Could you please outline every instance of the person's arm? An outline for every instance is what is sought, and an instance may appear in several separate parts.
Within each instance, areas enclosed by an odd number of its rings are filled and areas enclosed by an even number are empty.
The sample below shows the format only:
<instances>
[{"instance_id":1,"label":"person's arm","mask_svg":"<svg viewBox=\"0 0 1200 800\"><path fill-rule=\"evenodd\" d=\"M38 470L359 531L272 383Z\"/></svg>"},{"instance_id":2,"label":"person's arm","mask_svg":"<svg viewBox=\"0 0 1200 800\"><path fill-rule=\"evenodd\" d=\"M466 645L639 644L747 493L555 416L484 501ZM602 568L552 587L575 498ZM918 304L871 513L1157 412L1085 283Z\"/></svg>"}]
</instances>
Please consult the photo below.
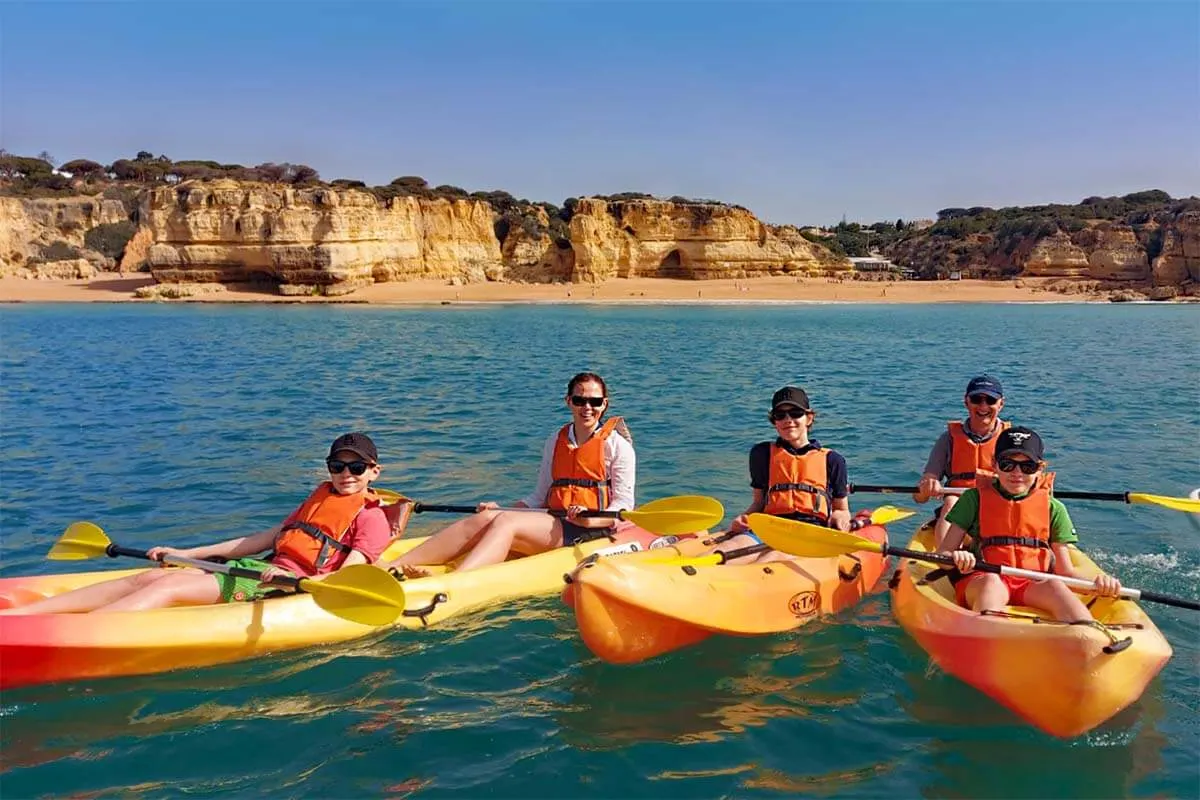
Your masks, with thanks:
<instances>
[{"instance_id":1,"label":"person's arm","mask_svg":"<svg viewBox=\"0 0 1200 800\"><path fill-rule=\"evenodd\" d=\"M844 457L835 451L829 451L826 460L828 483L831 499L831 506L829 527L843 531L849 531L851 522L849 495L848 469Z\"/></svg>"},{"instance_id":2,"label":"person's arm","mask_svg":"<svg viewBox=\"0 0 1200 800\"><path fill-rule=\"evenodd\" d=\"M216 557L230 559L259 554L271 549L278 534L282 528L282 524L267 530L241 537L234 538L215 544L189 548L153 547L147 553L150 558L157 560L164 555L172 555L200 560Z\"/></svg>"},{"instance_id":3,"label":"person's arm","mask_svg":"<svg viewBox=\"0 0 1200 800\"><path fill-rule=\"evenodd\" d=\"M945 521L949 524L945 538L940 543L935 541L935 548L938 552L947 553L968 552L958 550L971 528L977 523L979 507L979 494L977 489L970 489L961 496L958 503L945 515ZM973 566L974 559L972 555L971 561ZM956 563L958 558L956 554Z\"/></svg>"},{"instance_id":4,"label":"person's arm","mask_svg":"<svg viewBox=\"0 0 1200 800\"><path fill-rule=\"evenodd\" d=\"M340 568L363 563L375 563L389 544L391 537L390 527L383 509L376 507L363 510L353 522L347 543L352 549Z\"/></svg>"},{"instance_id":5,"label":"person's arm","mask_svg":"<svg viewBox=\"0 0 1200 800\"><path fill-rule=\"evenodd\" d=\"M544 508L552 481L552 463L558 432L556 430L546 441L544 447L536 483L533 492L514 503L517 507Z\"/></svg>"},{"instance_id":6,"label":"person's arm","mask_svg":"<svg viewBox=\"0 0 1200 800\"><path fill-rule=\"evenodd\" d=\"M604 510L632 510L635 506L636 470L636 453L632 444L619 434L613 433L605 442L609 458L608 474L611 482L610 501Z\"/></svg>"},{"instance_id":7,"label":"person's arm","mask_svg":"<svg viewBox=\"0 0 1200 800\"><path fill-rule=\"evenodd\" d=\"M739 533L749 530L748 518L749 514L762 512L765 508L766 492L769 487L770 442L763 442L753 446L748 457L748 465L750 477L750 483L753 493L751 503L744 512L733 519L730 526L731 531Z\"/></svg>"},{"instance_id":8,"label":"person's arm","mask_svg":"<svg viewBox=\"0 0 1200 800\"><path fill-rule=\"evenodd\" d=\"M950 460L950 437L948 431L943 431L935 443L931 451L918 484L918 490L913 496L916 502L923 503L940 494L943 488L941 481L942 477L948 475Z\"/></svg>"}]
</instances>

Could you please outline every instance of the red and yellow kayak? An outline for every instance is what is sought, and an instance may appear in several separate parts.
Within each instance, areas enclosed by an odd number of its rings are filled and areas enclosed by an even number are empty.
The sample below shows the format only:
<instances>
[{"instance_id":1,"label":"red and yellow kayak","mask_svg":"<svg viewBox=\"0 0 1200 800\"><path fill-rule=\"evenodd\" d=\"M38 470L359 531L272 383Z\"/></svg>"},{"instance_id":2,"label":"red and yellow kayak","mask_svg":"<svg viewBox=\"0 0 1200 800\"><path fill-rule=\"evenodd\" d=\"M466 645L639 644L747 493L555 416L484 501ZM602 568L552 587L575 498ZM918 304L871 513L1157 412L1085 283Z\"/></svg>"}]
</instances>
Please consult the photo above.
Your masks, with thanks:
<instances>
[{"instance_id":1,"label":"red and yellow kayak","mask_svg":"<svg viewBox=\"0 0 1200 800\"><path fill-rule=\"evenodd\" d=\"M300 593L253 602L117 613L0 615L0 689L71 680L152 673L231 662L275 652L355 639L380 630L325 613L308 594ZM562 576L591 554L625 548L634 542L644 548L657 537L630 524L614 536L462 573L442 568L435 575L403 581L407 609L392 627L421 628L460 614L519 598L556 593L562 585ZM0 579L0 608L11 608L88 585L142 571L127 569ZM418 545L423 538L396 539L383 556L390 559Z\"/></svg>"},{"instance_id":2,"label":"red and yellow kayak","mask_svg":"<svg viewBox=\"0 0 1200 800\"><path fill-rule=\"evenodd\" d=\"M1172 649L1156 626L1134 601L1093 597L1089 605L1094 616L1111 629L1111 637L1096 627L1060 623L1029 607L1009 607L1000 615L980 615L958 605L949 579L930 574L937 565L906 559L902 561L892 582L892 607L895 618L942 670L979 690L1045 732L1058 737L1075 737L1097 726L1136 701L1172 655ZM1084 553L1072 547L1072 561L1084 576L1094 576L1099 569ZM932 529L927 526L917 533L908 548L921 551L932 550ZM1131 639L1130 645L1114 653L1104 652L1115 640Z\"/></svg>"},{"instance_id":3,"label":"red and yellow kayak","mask_svg":"<svg viewBox=\"0 0 1200 800\"><path fill-rule=\"evenodd\" d=\"M590 650L604 661L620 664L635 663L694 644L716 634L750 636L777 633L797 628L823 615L836 613L859 602L875 586L887 560L878 553L860 552L833 558L799 558L765 563L691 566L663 561L668 554L684 558L713 550L711 544L682 542L666 550L653 550L583 565L576 572L564 593L564 600L573 607L581 637ZM867 526L857 534L883 543L887 534L882 526Z\"/></svg>"}]
</instances>

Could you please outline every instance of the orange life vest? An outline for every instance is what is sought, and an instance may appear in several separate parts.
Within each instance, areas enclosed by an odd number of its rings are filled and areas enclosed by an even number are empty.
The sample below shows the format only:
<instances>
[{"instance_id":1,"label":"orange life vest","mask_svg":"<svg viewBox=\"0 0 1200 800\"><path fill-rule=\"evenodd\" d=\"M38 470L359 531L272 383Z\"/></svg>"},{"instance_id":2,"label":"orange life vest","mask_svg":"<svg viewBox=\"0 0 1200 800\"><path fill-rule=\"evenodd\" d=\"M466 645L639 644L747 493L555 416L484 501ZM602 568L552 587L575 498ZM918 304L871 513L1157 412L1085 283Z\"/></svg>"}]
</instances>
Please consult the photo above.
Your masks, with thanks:
<instances>
[{"instance_id":1,"label":"orange life vest","mask_svg":"<svg viewBox=\"0 0 1200 800\"><path fill-rule=\"evenodd\" d=\"M991 477L980 476L975 487L979 490L979 547L983 560L999 565L1048 572L1053 568L1054 558L1050 543L1051 528L1050 517L1050 505L1055 473L1043 473L1031 493L1019 499L1010 499L1001 494Z\"/></svg>"},{"instance_id":2,"label":"orange life vest","mask_svg":"<svg viewBox=\"0 0 1200 800\"><path fill-rule=\"evenodd\" d=\"M801 455L795 455L775 442L771 444L768 484L764 513L774 515L799 513L828 520L830 513L830 495L828 486L827 463L828 450L824 448L815 448Z\"/></svg>"},{"instance_id":3,"label":"orange life vest","mask_svg":"<svg viewBox=\"0 0 1200 800\"><path fill-rule=\"evenodd\" d=\"M352 548L344 542L354 520L363 509L380 505L379 497L371 490L350 495L335 494L331 482L324 482L306 499L297 512L276 537L274 547L276 555L284 555L312 574L318 573L326 564L334 551L349 553Z\"/></svg>"},{"instance_id":4,"label":"orange life vest","mask_svg":"<svg viewBox=\"0 0 1200 800\"><path fill-rule=\"evenodd\" d=\"M551 468L551 485L546 500L547 508L561 510L573 505L581 505L591 510L603 510L608 506L611 489L611 481L605 459L604 447L607 439L615 430L625 431L622 417L614 417L603 424L583 446L572 445L569 439L570 422L560 430L556 440Z\"/></svg>"},{"instance_id":5,"label":"orange life vest","mask_svg":"<svg viewBox=\"0 0 1200 800\"><path fill-rule=\"evenodd\" d=\"M1001 421L993 435L983 442L977 442L970 438L961 421L949 421L948 426L950 441L950 468L947 485L953 487L973 487L978 475L996 476L996 470L994 462L994 437L1011 426L1010 422Z\"/></svg>"}]
</instances>

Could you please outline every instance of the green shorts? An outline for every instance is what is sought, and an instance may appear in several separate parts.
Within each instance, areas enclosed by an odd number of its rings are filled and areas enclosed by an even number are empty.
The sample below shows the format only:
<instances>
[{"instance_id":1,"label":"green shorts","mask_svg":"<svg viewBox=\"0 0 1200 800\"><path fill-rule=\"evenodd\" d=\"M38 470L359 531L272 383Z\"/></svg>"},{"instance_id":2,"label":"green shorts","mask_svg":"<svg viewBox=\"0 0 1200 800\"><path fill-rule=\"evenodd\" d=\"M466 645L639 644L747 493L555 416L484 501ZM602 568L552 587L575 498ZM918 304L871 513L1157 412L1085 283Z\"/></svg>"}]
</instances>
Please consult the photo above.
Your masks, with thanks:
<instances>
[{"instance_id":1,"label":"green shorts","mask_svg":"<svg viewBox=\"0 0 1200 800\"><path fill-rule=\"evenodd\" d=\"M257 578L237 577L221 573L213 573L218 583L220 589L221 601L225 603L236 602L253 602L261 599L267 594L274 591L279 587L261 586ZM230 559L225 565L232 567L238 567L246 569L262 570L274 566L268 562L253 558Z\"/></svg>"}]
</instances>

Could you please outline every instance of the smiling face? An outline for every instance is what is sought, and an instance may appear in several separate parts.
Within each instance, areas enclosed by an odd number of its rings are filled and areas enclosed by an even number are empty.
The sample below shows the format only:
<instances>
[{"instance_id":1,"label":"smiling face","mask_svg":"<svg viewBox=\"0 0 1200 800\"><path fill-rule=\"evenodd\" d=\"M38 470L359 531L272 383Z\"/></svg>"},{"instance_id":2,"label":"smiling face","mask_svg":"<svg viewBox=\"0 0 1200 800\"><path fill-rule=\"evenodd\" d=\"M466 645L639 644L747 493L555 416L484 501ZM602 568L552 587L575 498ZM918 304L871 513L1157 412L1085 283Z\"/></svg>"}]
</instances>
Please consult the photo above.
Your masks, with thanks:
<instances>
[{"instance_id":1,"label":"smiling face","mask_svg":"<svg viewBox=\"0 0 1200 800\"><path fill-rule=\"evenodd\" d=\"M334 490L340 495L351 495L366 490L371 482L379 477L381 469L378 465L366 460L360 455L350 450L339 450L326 462Z\"/></svg>"},{"instance_id":2,"label":"smiling face","mask_svg":"<svg viewBox=\"0 0 1200 800\"><path fill-rule=\"evenodd\" d=\"M969 422L975 430L981 432L990 430L995 424L1004 405L1004 398L995 398L985 393L973 393L964 396L964 404L967 410Z\"/></svg>"},{"instance_id":3,"label":"smiling face","mask_svg":"<svg viewBox=\"0 0 1200 800\"><path fill-rule=\"evenodd\" d=\"M593 430L598 424L601 417L607 408L608 403L604 387L599 382L592 380L583 380L575 383L565 399L565 403L570 410L577 430Z\"/></svg>"},{"instance_id":4,"label":"smiling face","mask_svg":"<svg viewBox=\"0 0 1200 800\"><path fill-rule=\"evenodd\" d=\"M813 412L790 403L780 403L769 415L779 437L793 446L802 446L808 443L808 432L814 417Z\"/></svg>"},{"instance_id":5,"label":"smiling face","mask_svg":"<svg viewBox=\"0 0 1200 800\"><path fill-rule=\"evenodd\" d=\"M1034 460L1024 453L1011 453L998 457L996 462L1000 485L1009 495L1020 495L1028 493L1034 486L1043 471L1043 462ZM1029 469L1034 472L1026 474Z\"/></svg>"}]
</instances>

